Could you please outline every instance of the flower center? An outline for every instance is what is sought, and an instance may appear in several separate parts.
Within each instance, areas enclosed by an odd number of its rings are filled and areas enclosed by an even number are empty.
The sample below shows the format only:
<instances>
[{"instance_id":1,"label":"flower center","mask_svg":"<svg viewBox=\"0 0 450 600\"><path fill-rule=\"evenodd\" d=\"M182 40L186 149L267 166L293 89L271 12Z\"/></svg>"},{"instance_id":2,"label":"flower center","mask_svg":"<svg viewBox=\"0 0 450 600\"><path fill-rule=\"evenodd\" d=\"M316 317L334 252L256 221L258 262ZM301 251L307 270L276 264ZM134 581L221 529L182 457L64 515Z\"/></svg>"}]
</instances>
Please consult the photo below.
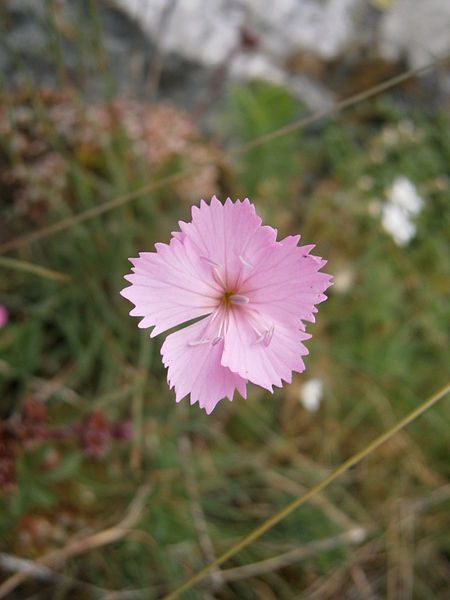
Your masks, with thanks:
<instances>
[{"instance_id":1,"label":"flower center","mask_svg":"<svg viewBox=\"0 0 450 600\"><path fill-rule=\"evenodd\" d=\"M232 289L229 288L222 273L222 266L209 258L202 256L201 258L211 266L213 277L216 282L222 289L222 294L219 300L218 306L211 316L207 324L205 331L205 335L198 339L188 342L188 345L193 346L208 344L216 345L223 340L228 328L229 314L233 309L245 310L246 319L255 335L254 343L268 346L272 339L274 332L274 325L267 322L265 318L251 305L249 297L235 292L242 280L242 273L240 273ZM239 258L243 269L253 268L252 264L239 255ZM213 322L218 319L219 325L214 335L207 335L208 330L211 326L216 328L216 325L212 326Z\"/></svg>"},{"instance_id":2,"label":"flower center","mask_svg":"<svg viewBox=\"0 0 450 600\"><path fill-rule=\"evenodd\" d=\"M225 292L223 299L225 306L229 306L229 304L240 305L244 305L249 303L250 299L246 296L238 294L236 294L232 292Z\"/></svg>"}]
</instances>

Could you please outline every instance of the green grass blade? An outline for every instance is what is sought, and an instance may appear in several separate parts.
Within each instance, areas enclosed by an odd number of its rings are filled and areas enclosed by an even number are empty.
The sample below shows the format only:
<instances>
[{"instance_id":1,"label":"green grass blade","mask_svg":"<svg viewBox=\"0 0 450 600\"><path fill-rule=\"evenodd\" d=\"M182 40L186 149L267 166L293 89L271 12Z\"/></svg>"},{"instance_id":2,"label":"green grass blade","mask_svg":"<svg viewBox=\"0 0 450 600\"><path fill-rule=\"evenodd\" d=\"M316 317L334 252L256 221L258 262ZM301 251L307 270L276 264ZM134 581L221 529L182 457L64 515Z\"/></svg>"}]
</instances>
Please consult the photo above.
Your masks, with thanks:
<instances>
[{"instance_id":1,"label":"green grass blade","mask_svg":"<svg viewBox=\"0 0 450 600\"><path fill-rule=\"evenodd\" d=\"M202 579L212 570L216 568L250 544L314 496L330 485L334 481L370 454L430 408L446 395L450 390L450 382L399 421L392 427L379 436L357 453L343 463L329 475L305 493L299 496L269 518L212 562L207 565L179 587L162 599L164 600L173 600L188 590L196 583Z\"/></svg>"},{"instance_id":2,"label":"green grass blade","mask_svg":"<svg viewBox=\"0 0 450 600\"><path fill-rule=\"evenodd\" d=\"M32 263L16 259L4 257L0 257L0 267L3 267L7 269L11 269L28 273L47 279L48 279L62 283L67 283L71 281L71 277L60 272Z\"/></svg>"}]
</instances>

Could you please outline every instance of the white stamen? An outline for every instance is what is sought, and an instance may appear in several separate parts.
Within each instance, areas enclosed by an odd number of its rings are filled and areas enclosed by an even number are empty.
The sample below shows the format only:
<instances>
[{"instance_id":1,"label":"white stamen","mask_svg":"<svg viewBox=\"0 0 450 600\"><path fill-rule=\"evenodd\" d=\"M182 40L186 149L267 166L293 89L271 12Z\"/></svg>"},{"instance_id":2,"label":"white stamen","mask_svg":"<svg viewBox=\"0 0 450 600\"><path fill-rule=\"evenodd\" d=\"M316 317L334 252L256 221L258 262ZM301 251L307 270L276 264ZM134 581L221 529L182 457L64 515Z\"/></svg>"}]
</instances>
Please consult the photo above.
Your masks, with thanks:
<instances>
[{"instance_id":1,"label":"white stamen","mask_svg":"<svg viewBox=\"0 0 450 600\"><path fill-rule=\"evenodd\" d=\"M259 336L255 341L255 345L259 344L265 339L266 333L265 331L264 333Z\"/></svg>"},{"instance_id":2,"label":"white stamen","mask_svg":"<svg viewBox=\"0 0 450 600\"><path fill-rule=\"evenodd\" d=\"M258 329L252 321L251 320L249 324L258 337L255 343L260 343L263 339L265 335L265 330L262 332Z\"/></svg>"},{"instance_id":3,"label":"white stamen","mask_svg":"<svg viewBox=\"0 0 450 600\"><path fill-rule=\"evenodd\" d=\"M266 347L269 346L273 336L275 328L273 324L265 333L264 338L264 344Z\"/></svg>"},{"instance_id":4,"label":"white stamen","mask_svg":"<svg viewBox=\"0 0 450 600\"><path fill-rule=\"evenodd\" d=\"M233 294L229 299L231 303L237 305L241 305L248 304L250 300L247 296L240 295L238 294Z\"/></svg>"},{"instance_id":5,"label":"white stamen","mask_svg":"<svg viewBox=\"0 0 450 600\"><path fill-rule=\"evenodd\" d=\"M243 257L244 256L239 255L239 259L243 265L249 268L253 268L253 265Z\"/></svg>"},{"instance_id":6,"label":"white stamen","mask_svg":"<svg viewBox=\"0 0 450 600\"><path fill-rule=\"evenodd\" d=\"M220 264L207 257L203 256L200 256L200 258L209 264L215 267L220 267Z\"/></svg>"},{"instance_id":7,"label":"white stamen","mask_svg":"<svg viewBox=\"0 0 450 600\"><path fill-rule=\"evenodd\" d=\"M218 318L218 317L221 313L221 310L217 309L213 312L213 313L210 318L210 323L211 323Z\"/></svg>"},{"instance_id":8,"label":"white stamen","mask_svg":"<svg viewBox=\"0 0 450 600\"><path fill-rule=\"evenodd\" d=\"M217 337L222 337L225 325L225 319L222 319L222 321L220 323L219 329L217 333Z\"/></svg>"},{"instance_id":9,"label":"white stamen","mask_svg":"<svg viewBox=\"0 0 450 600\"><path fill-rule=\"evenodd\" d=\"M217 267L214 267L213 270L213 275L216 282L223 286L225 288L226 288L226 284Z\"/></svg>"},{"instance_id":10,"label":"white stamen","mask_svg":"<svg viewBox=\"0 0 450 600\"><path fill-rule=\"evenodd\" d=\"M207 344L211 341L209 338L201 338L199 339L188 342L188 346L197 346Z\"/></svg>"},{"instance_id":11,"label":"white stamen","mask_svg":"<svg viewBox=\"0 0 450 600\"><path fill-rule=\"evenodd\" d=\"M274 325L267 326L267 324L259 313L255 311L256 314L252 314L253 319L249 323L253 330L256 334L258 336L254 343L257 344L263 343L267 347L271 342L274 333L275 327Z\"/></svg>"},{"instance_id":12,"label":"white stamen","mask_svg":"<svg viewBox=\"0 0 450 600\"><path fill-rule=\"evenodd\" d=\"M254 331L258 336L264 335L264 334L265 329L262 334L260 330L259 330L253 322L254 321L250 321L250 325Z\"/></svg>"}]
</instances>

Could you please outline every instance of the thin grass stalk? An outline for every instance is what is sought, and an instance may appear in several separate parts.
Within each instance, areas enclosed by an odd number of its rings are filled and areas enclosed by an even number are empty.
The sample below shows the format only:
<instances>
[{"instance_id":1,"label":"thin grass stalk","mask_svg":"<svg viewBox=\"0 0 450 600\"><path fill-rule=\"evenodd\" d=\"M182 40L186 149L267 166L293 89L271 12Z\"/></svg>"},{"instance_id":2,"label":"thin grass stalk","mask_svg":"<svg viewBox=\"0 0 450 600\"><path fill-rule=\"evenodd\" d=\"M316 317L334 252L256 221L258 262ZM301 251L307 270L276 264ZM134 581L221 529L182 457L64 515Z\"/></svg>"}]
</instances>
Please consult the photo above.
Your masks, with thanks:
<instances>
[{"instance_id":1,"label":"thin grass stalk","mask_svg":"<svg viewBox=\"0 0 450 600\"><path fill-rule=\"evenodd\" d=\"M32 263L16 259L5 257L0 257L0 268L4 267L5 268L30 273L37 276L59 282L60 283L67 283L71 281L71 277L63 273Z\"/></svg>"},{"instance_id":2,"label":"thin grass stalk","mask_svg":"<svg viewBox=\"0 0 450 600\"><path fill-rule=\"evenodd\" d=\"M213 561L209 563L180 586L163 598L163 600L174 600L204 578L211 570L216 569L229 559L260 537L290 514L328 486L338 478L361 461L430 408L450 392L450 383L448 383L399 421L392 427L376 438L356 454L349 458L329 475L308 491L298 497L267 519L252 531Z\"/></svg>"},{"instance_id":3,"label":"thin grass stalk","mask_svg":"<svg viewBox=\"0 0 450 600\"><path fill-rule=\"evenodd\" d=\"M225 154L225 158L231 158L242 154L282 136L290 134L334 114L338 113L363 101L373 97L414 77L419 76L432 69L445 64L450 60L450 56L445 56L437 59L426 65L418 68L412 69L338 102L328 109L315 112L267 134L258 137L252 141L230 148ZM150 183L138 189L112 199L104 203L40 229L32 233L21 236L0 245L0 254L10 251L60 232L80 223L120 207L151 191L155 191L184 179L211 162L207 160L196 165Z\"/></svg>"}]
</instances>

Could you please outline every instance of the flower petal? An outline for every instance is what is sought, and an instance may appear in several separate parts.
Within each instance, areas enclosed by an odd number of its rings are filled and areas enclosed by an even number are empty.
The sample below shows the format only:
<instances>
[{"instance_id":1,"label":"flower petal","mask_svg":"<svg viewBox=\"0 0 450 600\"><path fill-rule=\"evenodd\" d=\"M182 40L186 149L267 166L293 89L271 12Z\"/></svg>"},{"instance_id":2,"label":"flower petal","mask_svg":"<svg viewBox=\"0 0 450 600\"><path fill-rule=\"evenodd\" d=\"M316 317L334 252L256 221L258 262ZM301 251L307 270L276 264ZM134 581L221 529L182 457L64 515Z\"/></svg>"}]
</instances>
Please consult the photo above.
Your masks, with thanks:
<instances>
[{"instance_id":1,"label":"flower petal","mask_svg":"<svg viewBox=\"0 0 450 600\"><path fill-rule=\"evenodd\" d=\"M130 315L144 317L138 326L144 328L155 326L151 334L151 338L170 328L213 312L219 301L221 290L212 277L211 270L198 256L192 244L187 240L182 241L173 237L169 244L155 244L157 252L140 253L139 258L130 259L133 265L133 273L124 277L133 285L122 290L120 294L135 304L135 308L131 310Z\"/></svg>"},{"instance_id":2,"label":"flower petal","mask_svg":"<svg viewBox=\"0 0 450 600\"><path fill-rule=\"evenodd\" d=\"M249 305L257 309L262 315L279 323L289 324L298 326L299 319L314 322L315 305L325 300L324 292L331 284L331 276L318 271L327 262L318 257L309 254L312 246L297 247L299 236L292 236L277 243L275 247L269 247L260 254L258 262L255 262L254 267L245 280L239 285L239 293L249 298Z\"/></svg>"},{"instance_id":3,"label":"flower petal","mask_svg":"<svg viewBox=\"0 0 450 600\"><path fill-rule=\"evenodd\" d=\"M219 401L227 396L232 401L235 389L245 398L246 394L246 380L222 365L220 361L223 351L223 339L214 344L212 342L217 334L218 324L212 322L211 318L207 318L199 322L184 328L168 336L161 349L164 364L168 369L168 379L171 389L175 387L177 403L189 393L191 405L197 402L209 415Z\"/></svg>"},{"instance_id":4,"label":"flower petal","mask_svg":"<svg viewBox=\"0 0 450 600\"><path fill-rule=\"evenodd\" d=\"M233 308L229 311L228 322L221 364L246 379L271 391L273 386L282 386L282 380L290 383L292 378L292 371L302 372L305 367L301 356L309 354L307 348L302 344L303 340L309 339L310 335L296 327L289 327L281 323L276 323L270 331L270 336L263 341L258 338L258 334L252 326L253 317L250 309L241 307Z\"/></svg>"},{"instance_id":5,"label":"flower petal","mask_svg":"<svg viewBox=\"0 0 450 600\"><path fill-rule=\"evenodd\" d=\"M276 231L271 227L261 225L261 219L256 214L254 205L247 199L240 201L233 202L228 198L223 205L214 195L209 205L202 200L199 207L193 206L192 211L192 223L179 222L180 228L196 247L199 254L212 263L216 264L227 288L231 290L237 286L239 277L246 276L252 265L264 249L275 244L276 236Z\"/></svg>"}]
</instances>

